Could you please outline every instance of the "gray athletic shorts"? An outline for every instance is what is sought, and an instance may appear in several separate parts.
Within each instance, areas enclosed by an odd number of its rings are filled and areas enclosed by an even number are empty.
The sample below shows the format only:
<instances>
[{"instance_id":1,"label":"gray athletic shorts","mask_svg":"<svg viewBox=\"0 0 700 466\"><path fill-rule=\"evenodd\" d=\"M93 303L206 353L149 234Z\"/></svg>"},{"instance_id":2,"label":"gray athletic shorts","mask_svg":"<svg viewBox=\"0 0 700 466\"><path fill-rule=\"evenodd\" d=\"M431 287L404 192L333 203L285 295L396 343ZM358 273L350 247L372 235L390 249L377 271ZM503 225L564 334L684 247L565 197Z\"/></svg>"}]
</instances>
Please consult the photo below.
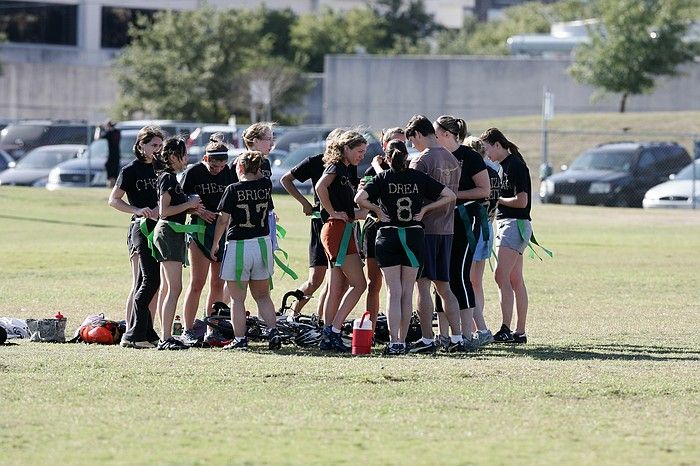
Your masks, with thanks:
<instances>
[{"instance_id":1,"label":"gray athletic shorts","mask_svg":"<svg viewBox=\"0 0 700 466\"><path fill-rule=\"evenodd\" d=\"M267 280L273 275L273 260L271 238L267 235L264 239L267 248L267 257L264 261L258 238L242 240L226 241L225 252L220 271L220 279L228 281L235 281L238 279L237 274L237 267L241 267L240 281L259 280ZM238 241L242 241L244 245L244 250L242 264L237 264L236 251Z\"/></svg>"},{"instance_id":2,"label":"gray athletic shorts","mask_svg":"<svg viewBox=\"0 0 700 466\"><path fill-rule=\"evenodd\" d=\"M495 238L495 244L496 248L503 247L507 247L516 251L521 255L522 255L528 245L532 232L531 222L528 220L522 220L524 227L524 240L521 236L516 219L499 219L497 222L497 232Z\"/></svg>"},{"instance_id":3,"label":"gray athletic shorts","mask_svg":"<svg viewBox=\"0 0 700 466\"><path fill-rule=\"evenodd\" d=\"M163 220L159 220L155 227L153 243L155 250L156 258L158 262L171 261L186 263L187 253L187 249L185 233L177 233L169 226L167 222Z\"/></svg>"}]
</instances>

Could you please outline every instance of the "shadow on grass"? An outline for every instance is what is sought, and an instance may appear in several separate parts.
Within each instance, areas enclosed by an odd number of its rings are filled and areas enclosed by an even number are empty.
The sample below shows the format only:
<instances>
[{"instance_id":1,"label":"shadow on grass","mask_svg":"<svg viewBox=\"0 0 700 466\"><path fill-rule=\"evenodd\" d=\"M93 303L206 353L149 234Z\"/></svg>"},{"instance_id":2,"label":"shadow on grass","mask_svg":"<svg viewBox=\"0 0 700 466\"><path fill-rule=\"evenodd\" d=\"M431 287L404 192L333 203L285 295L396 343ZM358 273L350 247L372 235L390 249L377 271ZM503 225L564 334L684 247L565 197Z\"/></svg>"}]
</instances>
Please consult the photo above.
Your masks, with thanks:
<instances>
[{"instance_id":1,"label":"shadow on grass","mask_svg":"<svg viewBox=\"0 0 700 466\"><path fill-rule=\"evenodd\" d=\"M486 353L493 355L524 355L541 360L618 360L641 361L700 361L700 351L694 348L647 345L619 344L612 343L610 344L574 345L563 345L559 346L551 345L516 346L496 345L490 346Z\"/></svg>"},{"instance_id":2,"label":"shadow on grass","mask_svg":"<svg viewBox=\"0 0 700 466\"><path fill-rule=\"evenodd\" d=\"M10 215L0 214L0 219L17 220L28 221L33 222L54 224L65 225L80 226L96 228L117 229L123 229L124 226L111 225L76 222L71 221L37 218L17 216Z\"/></svg>"}]
</instances>

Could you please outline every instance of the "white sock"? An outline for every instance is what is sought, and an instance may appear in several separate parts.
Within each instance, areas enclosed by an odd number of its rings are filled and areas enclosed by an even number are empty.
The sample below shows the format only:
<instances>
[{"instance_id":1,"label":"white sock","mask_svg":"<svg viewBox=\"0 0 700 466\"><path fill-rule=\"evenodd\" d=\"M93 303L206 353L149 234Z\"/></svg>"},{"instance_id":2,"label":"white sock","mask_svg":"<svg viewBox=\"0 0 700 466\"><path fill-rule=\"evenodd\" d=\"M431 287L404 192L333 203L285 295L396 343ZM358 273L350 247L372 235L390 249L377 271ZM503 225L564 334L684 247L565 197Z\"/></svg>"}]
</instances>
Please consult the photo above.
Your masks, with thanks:
<instances>
[{"instance_id":1,"label":"white sock","mask_svg":"<svg viewBox=\"0 0 700 466\"><path fill-rule=\"evenodd\" d=\"M429 339L422 337L421 340L424 344L429 345L433 343L434 343L434 341L433 339Z\"/></svg>"},{"instance_id":2,"label":"white sock","mask_svg":"<svg viewBox=\"0 0 700 466\"><path fill-rule=\"evenodd\" d=\"M235 337L235 341L237 342L241 342L241 341L245 340L245 337Z\"/></svg>"},{"instance_id":3,"label":"white sock","mask_svg":"<svg viewBox=\"0 0 700 466\"><path fill-rule=\"evenodd\" d=\"M462 341L463 341L463 339L462 335L452 335L450 338L452 343L458 343Z\"/></svg>"},{"instance_id":4,"label":"white sock","mask_svg":"<svg viewBox=\"0 0 700 466\"><path fill-rule=\"evenodd\" d=\"M332 331L335 333L341 333L341 329L338 329L334 326L332 326Z\"/></svg>"}]
</instances>

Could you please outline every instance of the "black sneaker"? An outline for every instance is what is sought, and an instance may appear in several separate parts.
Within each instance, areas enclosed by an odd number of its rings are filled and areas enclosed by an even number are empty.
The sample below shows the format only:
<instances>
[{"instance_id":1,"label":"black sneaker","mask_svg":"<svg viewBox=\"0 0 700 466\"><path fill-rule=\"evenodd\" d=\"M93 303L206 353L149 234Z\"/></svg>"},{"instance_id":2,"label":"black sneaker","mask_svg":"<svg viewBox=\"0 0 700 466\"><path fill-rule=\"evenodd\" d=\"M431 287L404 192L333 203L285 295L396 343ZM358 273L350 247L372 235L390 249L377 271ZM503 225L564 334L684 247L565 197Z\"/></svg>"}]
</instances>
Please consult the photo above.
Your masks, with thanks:
<instances>
[{"instance_id":1,"label":"black sneaker","mask_svg":"<svg viewBox=\"0 0 700 466\"><path fill-rule=\"evenodd\" d=\"M344 344L341 333L336 333L331 330L330 344L332 350L337 352L344 353L349 352L350 348Z\"/></svg>"},{"instance_id":2,"label":"black sneaker","mask_svg":"<svg viewBox=\"0 0 700 466\"><path fill-rule=\"evenodd\" d=\"M497 333L493 335L494 342L501 343L514 343L513 334L507 326L504 323L501 328Z\"/></svg>"},{"instance_id":3,"label":"black sneaker","mask_svg":"<svg viewBox=\"0 0 700 466\"><path fill-rule=\"evenodd\" d=\"M233 350L244 351L248 349L248 339L249 338L245 337L241 340L237 342L235 339L228 344L223 347L224 350Z\"/></svg>"},{"instance_id":4,"label":"black sneaker","mask_svg":"<svg viewBox=\"0 0 700 466\"><path fill-rule=\"evenodd\" d=\"M269 331L269 349L275 351L273 350L277 350L281 349L282 343L281 336L280 338L279 331L275 328L274 328Z\"/></svg>"},{"instance_id":5,"label":"black sneaker","mask_svg":"<svg viewBox=\"0 0 700 466\"><path fill-rule=\"evenodd\" d=\"M188 346L187 346L179 340L173 337L171 337L166 340L158 343L157 350L181 350L188 349Z\"/></svg>"},{"instance_id":6,"label":"black sneaker","mask_svg":"<svg viewBox=\"0 0 700 466\"><path fill-rule=\"evenodd\" d=\"M391 356L403 355L406 354L406 348L404 344L396 343L388 343L384 350L384 355Z\"/></svg>"},{"instance_id":7,"label":"black sneaker","mask_svg":"<svg viewBox=\"0 0 700 466\"><path fill-rule=\"evenodd\" d=\"M523 344L527 343L527 337L526 333L521 333L523 334L518 333L514 333L513 332L512 337L513 338L512 343L519 344Z\"/></svg>"},{"instance_id":8,"label":"black sneaker","mask_svg":"<svg viewBox=\"0 0 700 466\"><path fill-rule=\"evenodd\" d=\"M436 351L436 346L434 342L428 344L424 343L422 339L421 339L412 344L407 353L418 354L434 354Z\"/></svg>"},{"instance_id":9,"label":"black sneaker","mask_svg":"<svg viewBox=\"0 0 700 466\"><path fill-rule=\"evenodd\" d=\"M203 341L196 336L193 330L185 330L181 336L180 341L187 346L190 347L201 345Z\"/></svg>"},{"instance_id":10,"label":"black sneaker","mask_svg":"<svg viewBox=\"0 0 700 466\"><path fill-rule=\"evenodd\" d=\"M329 351L333 349L331 342L332 330L330 326L325 326L327 327L323 327L321 338L319 345L320 350Z\"/></svg>"}]
</instances>

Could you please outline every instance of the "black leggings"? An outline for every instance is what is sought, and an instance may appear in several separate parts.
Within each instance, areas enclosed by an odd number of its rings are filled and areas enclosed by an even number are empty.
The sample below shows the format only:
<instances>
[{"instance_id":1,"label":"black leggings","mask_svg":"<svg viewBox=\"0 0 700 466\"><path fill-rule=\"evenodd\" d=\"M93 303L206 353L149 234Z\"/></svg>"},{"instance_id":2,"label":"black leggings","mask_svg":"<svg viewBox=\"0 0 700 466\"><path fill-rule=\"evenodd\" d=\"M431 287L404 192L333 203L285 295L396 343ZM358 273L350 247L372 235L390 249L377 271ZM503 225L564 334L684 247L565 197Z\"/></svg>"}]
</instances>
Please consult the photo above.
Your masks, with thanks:
<instances>
[{"instance_id":1,"label":"black leggings","mask_svg":"<svg viewBox=\"0 0 700 466\"><path fill-rule=\"evenodd\" d=\"M155 341L159 338L153 327L153 322L149 308L150 303L160 287L160 275L159 264L153 256L148 246L147 240L139 228L139 223L133 223L131 235L134 248L139 255L139 269L138 286L134 296L134 304L129 329L123 338L129 341Z\"/></svg>"},{"instance_id":2,"label":"black leggings","mask_svg":"<svg viewBox=\"0 0 700 466\"><path fill-rule=\"evenodd\" d=\"M469 246L469 244L464 223L457 209L455 209L454 220L454 231L450 264L450 287L458 302L460 310L475 307L475 298L473 289L470 278L470 272L475 250ZM470 218L470 227L473 233L474 237L477 241L481 234L481 219L477 204L470 204L467 208ZM435 295L437 312L443 312L442 303L436 293Z\"/></svg>"}]
</instances>

